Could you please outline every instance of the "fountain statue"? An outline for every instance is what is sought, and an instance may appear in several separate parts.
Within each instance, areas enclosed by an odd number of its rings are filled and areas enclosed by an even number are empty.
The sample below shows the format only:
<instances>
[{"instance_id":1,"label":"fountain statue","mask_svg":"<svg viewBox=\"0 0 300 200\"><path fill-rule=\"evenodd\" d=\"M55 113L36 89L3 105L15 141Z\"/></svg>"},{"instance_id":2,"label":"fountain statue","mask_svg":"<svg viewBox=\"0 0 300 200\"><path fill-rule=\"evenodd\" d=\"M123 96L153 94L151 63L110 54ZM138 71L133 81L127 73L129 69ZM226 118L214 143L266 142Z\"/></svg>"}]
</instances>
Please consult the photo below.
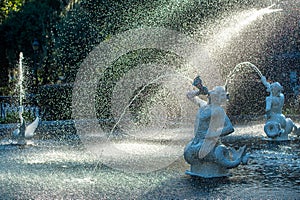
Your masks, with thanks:
<instances>
[{"instance_id":1,"label":"fountain statue","mask_svg":"<svg viewBox=\"0 0 300 200\"><path fill-rule=\"evenodd\" d=\"M226 88L229 80L231 80L236 72L243 67L247 67L254 70L259 76L263 84L267 89L270 94L266 99L266 117L267 121L264 127L264 130L268 137L268 140L279 141L283 141L288 140L288 135L293 131L298 136L300 136L300 130L290 118L286 118L282 113L282 109L284 105L284 96L282 92L283 88L280 83L276 82L270 84L255 65L249 62L244 62L237 65L229 75L226 80L225 87Z\"/></svg>"},{"instance_id":2,"label":"fountain statue","mask_svg":"<svg viewBox=\"0 0 300 200\"><path fill-rule=\"evenodd\" d=\"M37 118L31 123L27 126L24 124L26 124L24 119L22 115L23 111L23 110L22 106L19 111L20 123L20 127L16 129L12 132L12 138L17 140L17 145L26 145L27 143L26 139L27 140L30 139L34 136L36 128L38 127L39 121L39 117L35 117Z\"/></svg>"},{"instance_id":3,"label":"fountain statue","mask_svg":"<svg viewBox=\"0 0 300 200\"><path fill-rule=\"evenodd\" d=\"M27 143L27 141L25 140L32 138L37 127L38 127L39 121L39 117L36 117L36 118L32 123L27 126L25 125L25 121L23 117L24 108L23 105L23 100L25 96L25 92L23 88L23 67L22 63L23 57L23 53L21 52L19 58L20 56L19 63L19 78L18 82L19 90L19 102L20 104L19 109L19 113L20 123L19 128L15 129L12 133L12 139L18 140L17 141L16 145L26 145Z\"/></svg>"},{"instance_id":4,"label":"fountain statue","mask_svg":"<svg viewBox=\"0 0 300 200\"><path fill-rule=\"evenodd\" d=\"M283 88L280 83L276 82L275 82L271 84L267 82L266 78L263 75L261 78L262 83L266 86L267 90L270 94L266 99L266 117L267 121L264 127L265 134L266 133L270 140L278 141L282 141L289 140L288 136L293 130L296 135L300 135L300 130L290 118L286 118L282 113L282 109L284 105L284 96L282 92Z\"/></svg>"},{"instance_id":5,"label":"fountain statue","mask_svg":"<svg viewBox=\"0 0 300 200\"><path fill-rule=\"evenodd\" d=\"M237 150L231 147L227 147L221 143L220 136L222 137L234 132L234 129L222 106L226 102L227 98L225 89L221 86L216 86L213 90L209 91L203 86L201 81L199 81L200 77L196 77L193 84L197 89L188 92L187 95L188 99L200 106L200 107L196 116L194 131L195 136L187 145L184 150L184 159L191 165L190 170L185 173L192 176L197 176L207 178L229 176L229 169L237 167L240 163L246 164L249 156L246 153L246 145ZM198 97L201 94L208 94L208 103Z\"/></svg>"}]
</instances>

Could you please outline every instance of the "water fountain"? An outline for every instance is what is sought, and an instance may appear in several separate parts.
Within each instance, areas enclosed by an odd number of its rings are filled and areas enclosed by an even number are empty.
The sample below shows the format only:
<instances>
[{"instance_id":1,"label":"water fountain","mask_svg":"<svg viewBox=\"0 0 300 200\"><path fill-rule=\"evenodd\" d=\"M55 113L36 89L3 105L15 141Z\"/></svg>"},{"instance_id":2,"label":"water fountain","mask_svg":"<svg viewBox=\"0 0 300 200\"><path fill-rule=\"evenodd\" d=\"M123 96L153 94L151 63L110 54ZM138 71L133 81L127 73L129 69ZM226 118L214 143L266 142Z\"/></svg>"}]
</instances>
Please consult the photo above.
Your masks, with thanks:
<instances>
[{"instance_id":1,"label":"water fountain","mask_svg":"<svg viewBox=\"0 0 300 200\"><path fill-rule=\"evenodd\" d=\"M200 107L196 117L194 133L195 137L186 145L184 152L184 158L191 166L190 171L186 171L186 174L193 176L208 178L222 177L229 176L229 169L235 168L241 163L246 164L249 156L246 153L246 145L236 150L231 147L227 147L220 142L220 137L228 135L232 133L234 129L229 119L221 106L227 101L226 92L224 87L218 86L208 92L206 87L202 86L202 82L200 78L196 77L193 84L197 89L188 92L187 97L194 102L196 102ZM203 103L197 96L201 94L208 94L209 99L207 103Z\"/></svg>"},{"instance_id":2,"label":"water fountain","mask_svg":"<svg viewBox=\"0 0 300 200\"><path fill-rule=\"evenodd\" d=\"M83 63L91 67L79 69L78 79L74 87L74 122L83 144L75 144L71 141L48 139L36 141L38 145L19 149L1 146L0 185L1 197L9 199L27 198L46 199L52 198L83 199L156 199L245 198L296 198L299 194L299 141L276 144L261 140L264 125L260 122L256 124L237 124L233 133L222 138L222 144L218 141L202 138L204 144L213 147L215 154L233 154L233 158L212 155L211 148L205 148L200 155L204 159L218 160L226 166L219 175L228 175L227 169L243 162L245 150L243 146L246 145L251 157L249 165L240 165L229 170L234 176L219 180L195 179L182 173L190 166L183 159L185 145L193 138L193 124L196 109L193 104L187 104L185 93L191 85L189 77L199 73L209 90L224 83L218 71L218 67L210 60L211 55L216 61L222 52L231 53L225 49L243 32L233 23L220 23L220 30L231 30L232 24L235 31L231 32L225 31L226 40L209 40L207 46L197 45L198 41L193 40L183 34L164 28L138 28L111 36L96 48ZM125 55L139 55L136 50L151 48L174 53L187 62L187 67L180 67L160 62L138 63L135 68L129 70L108 89L112 93L105 106L110 106L114 120L108 122L114 125L106 133L102 126L106 121L97 120L94 89L105 85L110 72L116 69L114 64ZM240 22L242 29L264 17L259 9L250 9L245 12L236 11L232 16L248 16L247 24ZM178 9L183 1L170 1L170 5L162 5L158 7L160 11L177 3ZM127 132L124 138L114 138L114 133ZM225 118L221 117L212 128L217 128ZM153 86L155 93L148 94L149 86ZM230 16L222 19L232 22ZM150 25L155 21L150 15ZM212 30L217 35L222 31ZM262 10L270 15L269 9ZM139 17L138 24L144 24ZM201 94L207 94L204 88ZM186 6L191 1L184 1ZM203 99L200 106L205 106ZM208 164L216 170L216 166ZM217 44L222 44L219 50ZM231 58L238 60L238 56ZM203 32L208 30L202 27ZM140 98L142 103L138 105ZM114 66L109 70L110 65Z\"/></svg>"},{"instance_id":3,"label":"water fountain","mask_svg":"<svg viewBox=\"0 0 300 200\"><path fill-rule=\"evenodd\" d=\"M23 62L22 64L23 58L23 53L21 52L19 56L19 78L17 86L18 86L19 90L19 112L18 110L20 122L19 128L15 129L12 133L12 139L17 141L18 142L12 141L12 144L22 145L26 145L27 143L26 139L27 140L33 137L36 129L39 123L39 117L35 117L37 118L30 124L26 126L25 119L24 121L23 114L24 110L23 101L25 97L25 91L23 87L24 76L23 73Z\"/></svg>"},{"instance_id":4,"label":"water fountain","mask_svg":"<svg viewBox=\"0 0 300 200\"><path fill-rule=\"evenodd\" d=\"M241 163L246 163L249 156L245 154L245 146L241 148L237 151L232 148L228 148L218 141L220 136L228 135L234 131L233 127L229 119L224 112L217 112L215 107L210 105L214 105L212 98L216 105L219 106L225 102L225 89L222 90L220 86L213 90L208 92L206 87L202 86L202 81L198 75L194 80L193 85L197 88L187 93L188 100L189 99L200 107L196 117L194 133L195 135L185 148L184 153L184 158L191 166L191 170L186 172L187 175L209 178L220 177L229 175L229 169L236 167ZM239 64L231 71L227 77L224 88L227 88L229 81L235 77L233 76L243 68L247 68L256 72L261 80L262 83L270 94L266 99L266 115L267 121L263 129L271 141L288 141L288 135L294 130L295 134L299 136L299 130L293 121L282 114L282 110L284 102L284 98L281 85L277 82L270 84L255 65L249 62L244 62ZM202 95L209 95L209 103L202 100L197 96ZM232 157L226 157L226 155L232 155ZM219 94L216 90L219 89Z\"/></svg>"},{"instance_id":5,"label":"water fountain","mask_svg":"<svg viewBox=\"0 0 300 200\"><path fill-rule=\"evenodd\" d=\"M267 121L264 127L264 131L268 137L269 140L274 141L285 141L289 140L288 135L293 131L295 135L299 135L299 130L294 122L290 118L286 118L282 113L282 111L284 104L284 96L282 92L283 88L280 83L276 82L270 84L265 77L257 67L253 64L249 62L244 62L235 66L235 68L231 71L227 77L225 84L226 89L230 79L234 79L234 75L242 68L248 68L255 71L258 75L260 79L262 84L266 87L266 91L271 94L266 98L266 109L265 107L266 112L265 117Z\"/></svg>"},{"instance_id":6,"label":"water fountain","mask_svg":"<svg viewBox=\"0 0 300 200\"><path fill-rule=\"evenodd\" d=\"M268 137L273 141L285 141L289 140L289 135L293 130L296 135L299 135L300 133L298 128L295 124L290 118L286 118L282 113L282 111L284 104L284 96L282 92L283 91L283 87L277 82L271 83L271 84L267 82L265 77L263 75L261 78L262 82L266 87L268 92L270 92L270 94L266 99L266 119L267 119L266 123L264 127L264 130Z\"/></svg>"}]
</instances>

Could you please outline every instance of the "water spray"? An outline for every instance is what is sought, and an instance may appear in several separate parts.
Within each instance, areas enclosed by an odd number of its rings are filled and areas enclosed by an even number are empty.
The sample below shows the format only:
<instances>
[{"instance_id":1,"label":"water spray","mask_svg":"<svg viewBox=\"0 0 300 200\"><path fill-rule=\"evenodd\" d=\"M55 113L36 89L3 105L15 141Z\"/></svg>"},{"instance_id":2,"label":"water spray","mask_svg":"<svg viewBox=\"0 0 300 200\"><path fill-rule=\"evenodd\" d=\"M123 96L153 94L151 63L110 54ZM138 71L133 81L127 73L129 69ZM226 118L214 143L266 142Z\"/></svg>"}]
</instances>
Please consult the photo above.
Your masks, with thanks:
<instances>
[{"instance_id":1,"label":"water spray","mask_svg":"<svg viewBox=\"0 0 300 200\"><path fill-rule=\"evenodd\" d=\"M161 79L175 76L187 79L190 81L194 81L193 80L186 76L179 74L170 74L172 75L167 75L159 76L158 78L154 79L142 87L138 92L131 100L123 110L119 118L112 128L110 132L110 135L112 135L114 130L115 130L118 125L125 114L127 110L130 106L141 93L150 85L156 83L161 80ZM109 136L108 139L106 140L109 140ZM200 80L200 77L199 78Z\"/></svg>"},{"instance_id":2,"label":"water spray","mask_svg":"<svg viewBox=\"0 0 300 200\"><path fill-rule=\"evenodd\" d=\"M235 67L229 74L226 79L224 86L227 91L227 86L229 81L236 72L243 67L247 67L254 70L259 76L260 78L264 77L260 70L253 64L249 62L243 62L239 64L235 66Z\"/></svg>"},{"instance_id":3,"label":"water spray","mask_svg":"<svg viewBox=\"0 0 300 200\"><path fill-rule=\"evenodd\" d=\"M25 97L25 92L23 86L24 77L23 74L23 64L22 64L24 57L23 58L23 54L24 53L20 52L19 57L19 79L17 85L18 83L19 91L19 113L20 121L21 125L23 123L23 119L22 115L24 111L23 104L23 100Z\"/></svg>"}]
</instances>

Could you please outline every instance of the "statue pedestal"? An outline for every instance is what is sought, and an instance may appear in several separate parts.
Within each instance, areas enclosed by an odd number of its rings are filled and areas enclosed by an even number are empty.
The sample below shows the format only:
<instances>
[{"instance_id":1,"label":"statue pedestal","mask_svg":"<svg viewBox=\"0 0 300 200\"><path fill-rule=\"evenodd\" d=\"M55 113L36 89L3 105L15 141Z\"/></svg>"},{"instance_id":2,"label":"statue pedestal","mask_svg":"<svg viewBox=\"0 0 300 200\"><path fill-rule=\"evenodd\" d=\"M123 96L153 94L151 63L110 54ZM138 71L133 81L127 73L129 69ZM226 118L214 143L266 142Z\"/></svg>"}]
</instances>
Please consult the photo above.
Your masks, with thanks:
<instances>
[{"instance_id":1,"label":"statue pedestal","mask_svg":"<svg viewBox=\"0 0 300 200\"><path fill-rule=\"evenodd\" d=\"M187 175L196 176L204 178L212 178L221 177L225 177L230 175L229 171L230 170L225 167L220 165L220 164L213 162L201 162L203 163L193 164L192 163L190 171L188 170L185 172Z\"/></svg>"},{"instance_id":2,"label":"statue pedestal","mask_svg":"<svg viewBox=\"0 0 300 200\"><path fill-rule=\"evenodd\" d=\"M294 125L293 121L289 118L285 118L285 116L281 114L277 114L277 115L274 114L271 119L267 121L264 127L264 131L268 137L267 141L289 141L289 135L293 130L295 125Z\"/></svg>"}]
</instances>

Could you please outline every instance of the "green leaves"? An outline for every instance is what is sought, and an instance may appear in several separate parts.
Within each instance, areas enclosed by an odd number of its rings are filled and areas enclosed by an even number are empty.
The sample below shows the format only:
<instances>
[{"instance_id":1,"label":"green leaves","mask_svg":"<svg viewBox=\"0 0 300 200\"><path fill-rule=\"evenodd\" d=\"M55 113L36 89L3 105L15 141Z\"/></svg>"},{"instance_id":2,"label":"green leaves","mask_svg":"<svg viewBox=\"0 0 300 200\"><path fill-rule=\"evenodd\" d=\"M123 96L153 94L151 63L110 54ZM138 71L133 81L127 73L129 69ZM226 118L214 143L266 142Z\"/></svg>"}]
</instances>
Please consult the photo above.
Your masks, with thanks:
<instances>
[{"instance_id":1,"label":"green leaves","mask_svg":"<svg viewBox=\"0 0 300 200\"><path fill-rule=\"evenodd\" d=\"M19 11L24 3L26 1L24 0L4 0L0 2L0 24L7 18L10 13Z\"/></svg>"}]
</instances>

